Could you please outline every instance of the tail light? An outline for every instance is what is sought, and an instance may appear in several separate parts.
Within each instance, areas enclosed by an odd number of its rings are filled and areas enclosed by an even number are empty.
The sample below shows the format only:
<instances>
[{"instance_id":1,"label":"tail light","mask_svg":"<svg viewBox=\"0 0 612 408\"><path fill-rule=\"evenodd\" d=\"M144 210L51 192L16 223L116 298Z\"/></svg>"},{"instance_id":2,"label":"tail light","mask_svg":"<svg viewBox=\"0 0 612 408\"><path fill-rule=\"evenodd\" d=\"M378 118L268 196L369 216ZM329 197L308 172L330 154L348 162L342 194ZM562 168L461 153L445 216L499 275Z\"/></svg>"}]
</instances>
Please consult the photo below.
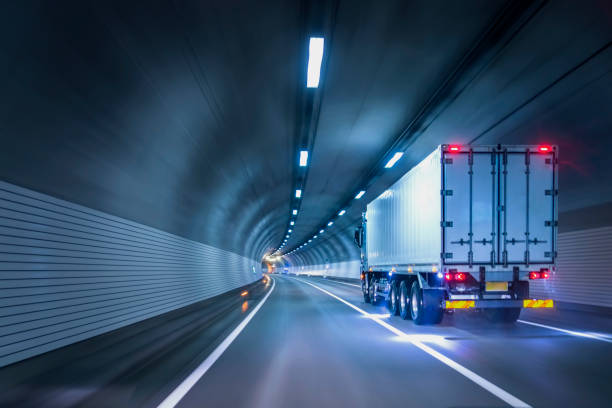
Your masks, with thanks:
<instances>
[{"instance_id":1,"label":"tail light","mask_svg":"<svg viewBox=\"0 0 612 408\"><path fill-rule=\"evenodd\" d=\"M549 270L547 269L542 269L539 271L533 271L529 272L529 279L533 280L540 279L549 279L550 275Z\"/></svg>"},{"instance_id":2,"label":"tail light","mask_svg":"<svg viewBox=\"0 0 612 408\"><path fill-rule=\"evenodd\" d=\"M446 281L455 281L462 282L466 280L467 276L465 273L459 272L457 273L445 273L444 277Z\"/></svg>"},{"instance_id":3,"label":"tail light","mask_svg":"<svg viewBox=\"0 0 612 408\"><path fill-rule=\"evenodd\" d=\"M529 273L529 279L533 280L540 279L540 273L535 271L533 271Z\"/></svg>"},{"instance_id":4,"label":"tail light","mask_svg":"<svg viewBox=\"0 0 612 408\"><path fill-rule=\"evenodd\" d=\"M538 150L543 153L548 153L552 151L552 150L551 146L543 145L538 147Z\"/></svg>"},{"instance_id":5,"label":"tail light","mask_svg":"<svg viewBox=\"0 0 612 408\"><path fill-rule=\"evenodd\" d=\"M460 146L456 145L450 145L449 147L449 151L452 152L460 152Z\"/></svg>"}]
</instances>

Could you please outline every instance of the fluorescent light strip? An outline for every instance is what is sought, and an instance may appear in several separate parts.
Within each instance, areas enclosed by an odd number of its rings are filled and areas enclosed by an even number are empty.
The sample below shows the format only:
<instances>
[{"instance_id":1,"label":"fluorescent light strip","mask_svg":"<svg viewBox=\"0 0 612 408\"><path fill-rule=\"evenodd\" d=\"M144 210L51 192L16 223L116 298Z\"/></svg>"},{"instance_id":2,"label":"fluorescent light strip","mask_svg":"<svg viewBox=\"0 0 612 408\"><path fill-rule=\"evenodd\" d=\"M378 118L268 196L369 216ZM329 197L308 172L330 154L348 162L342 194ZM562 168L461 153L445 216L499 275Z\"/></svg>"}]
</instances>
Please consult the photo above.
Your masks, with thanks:
<instances>
[{"instance_id":1,"label":"fluorescent light strip","mask_svg":"<svg viewBox=\"0 0 612 408\"><path fill-rule=\"evenodd\" d=\"M302 167L306 167L308 163L308 158L309 154L307 150L302 150L300 151L299 162L299 166Z\"/></svg>"},{"instance_id":2,"label":"fluorescent light strip","mask_svg":"<svg viewBox=\"0 0 612 408\"><path fill-rule=\"evenodd\" d=\"M384 167L387 168L392 168L398 160L402 157L404 153L402 152L396 152L393 156L387 163Z\"/></svg>"},{"instance_id":3,"label":"fluorescent light strip","mask_svg":"<svg viewBox=\"0 0 612 408\"><path fill-rule=\"evenodd\" d=\"M302 190L300 189L296 189L295 193L295 197L297 198L301 198L302 194Z\"/></svg>"},{"instance_id":4,"label":"fluorescent light strip","mask_svg":"<svg viewBox=\"0 0 612 408\"><path fill-rule=\"evenodd\" d=\"M311 37L309 43L309 55L307 73L307 88L316 88L319 86L320 78L320 70L322 61L324 46L324 38L320 37Z\"/></svg>"},{"instance_id":5,"label":"fluorescent light strip","mask_svg":"<svg viewBox=\"0 0 612 408\"><path fill-rule=\"evenodd\" d=\"M346 213L346 209L345 211L344 209L342 210L338 213L338 216L341 216L345 214Z\"/></svg>"},{"instance_id":6,"label":"fluorescent light strip","mask_svg":"<svg viewBox=\"0 0 612 408\"><path fill-rule=\"evenodd\" d=\"M362 190L355 196L355 200L356 198L357 200L361 198L362 198L366 191Z\"/></svg>"}]
</instances>

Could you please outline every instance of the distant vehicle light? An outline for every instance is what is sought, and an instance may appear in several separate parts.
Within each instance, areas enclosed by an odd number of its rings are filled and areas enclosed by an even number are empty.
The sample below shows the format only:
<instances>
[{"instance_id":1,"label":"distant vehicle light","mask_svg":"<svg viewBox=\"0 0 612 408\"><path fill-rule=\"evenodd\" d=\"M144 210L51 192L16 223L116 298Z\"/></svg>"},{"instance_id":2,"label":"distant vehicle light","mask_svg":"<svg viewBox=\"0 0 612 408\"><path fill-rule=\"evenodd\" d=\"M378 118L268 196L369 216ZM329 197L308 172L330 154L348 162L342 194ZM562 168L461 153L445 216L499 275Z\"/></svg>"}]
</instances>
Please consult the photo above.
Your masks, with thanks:
<instances>
[{"instance_id":1,"label":"distant vehicle light","mask_svg":"<svg viewBox=\"0 0 612 408\"><path fill-rule=\"evenodd\" d=\"M535 271L531 271L529 274L529 279L533 280L540 279L540 272Z\"/></svg>"},{"instance_id":2,"label":"distant vehicle light","mask_svg":"<svg viewBox=\"0 0 612 408\"><path fill-rule=\"evenodd\" d=\"M437 274L437 278L440 279L442 279L444 276L442 272L438 272Z\"/></svg>"},{"instance_id":3,"label":"distant vehicle light","mask_svg":"<svg viewBox=\"0 0 612 408\"><path fill-rule=\"evenodd\" d=\"M402 157L404 153L402 152L396 152L392 157L386 164L384 167L387 168L392 168L396 163Z\"/></svg>"},{"instance_id":4,"label":"distant vehicle light","mask_svg":"<svg viewBox=\"0 0 612 408\"><path fill-rule=\"evenodd\" d=\"M450 145L449 147L449 151L454 152L460 152L461 149L460 146L456 145Z\"/></svg>"},{"instance_id":5,"label":"distant vehicle light","mask_svg":"<svg viewBox=\"0 0 612 408\"><path fill-rule=\"evenodd\" d=\"M344 209L342 210L338 213L338 216L341 216L345 214L346 213L346 209L345 211Z\"/></svg>"},{"instance_id":6,"label":"distant vehicle light","mask_svg":"<svg viewBox=\"0 0 612 408\"><path fill-rule=\"evenodd\" d=\"M539 146L538 150L541 152L545 152L544 153L552 151L552 148L550 146L542 145L544 146Z\"/></svg>"},{"instance_id":7,"label":"distant vehicle light","mask_svg":"<svg viewBox=\"0 0 612 408\"><path fill-rule=\"evenodd\" d=\"M324 38L320 37L311 37L309 43L309 54L307 70L307 88L317 88L319 84L320 78L320 71L322 62L324 47Z\"/></svg>"},{"instance_id":8,"label":"distant vehicle light","mask_svg":"<svg viewBox=\"0 0 612 408\"><path fill-rule=\"evenodd\" d=\"M361 190L355 197L356 200L357 198L357 200L361 198L362 198L366 191L365 190Z\"/></svg>"},{"instance_id":9,"label":"distant vehicle light","mask_svg":"<svg viewBox=\"0 0 612 408\"><path fill-rule=\"evenodd\" d=\"M307 150L301 150L300 153L299 162L299 166L302 167L306 167L308 163L308 159L309 153Z\"/></svg>"},{"instance_id":10,"label":"distant vehicle light","mask_svg":"<svg viewBox=\"0 0 612 408\"><path fill-rule=\"evenodd\" d=\"M549 279L550 275L548 271L549 270L544 270L540 272L540 279Z\"/></svg>"},{"instance_id":11,"label":"distant vehicle light","mask_svg":"<svg viewBox=\"0 0 612 408\"><path fill-rule=\"evenodd\" d=\"M301 198L302 194L302 190L300 189L296 189L295 193L295 197L297 198Z\"/></svg>"}]
</instances>

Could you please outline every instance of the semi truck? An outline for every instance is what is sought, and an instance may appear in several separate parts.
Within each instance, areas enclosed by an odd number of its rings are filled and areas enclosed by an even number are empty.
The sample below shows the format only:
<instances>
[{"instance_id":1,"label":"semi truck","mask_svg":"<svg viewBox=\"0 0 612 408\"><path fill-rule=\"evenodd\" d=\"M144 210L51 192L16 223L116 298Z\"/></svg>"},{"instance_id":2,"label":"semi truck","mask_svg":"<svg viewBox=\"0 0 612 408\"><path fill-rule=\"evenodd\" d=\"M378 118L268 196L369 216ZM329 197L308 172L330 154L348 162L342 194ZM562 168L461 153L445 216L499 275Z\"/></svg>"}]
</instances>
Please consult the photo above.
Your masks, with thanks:
<instances>
[{"instance_id":1,"label":"semi truck","mask_svg":"<svg viewBox=\"0 0 612 408\"><path fill-rule=\"evenodd\" d=\"M477 146L441 145L366 206L360 227L355 230L355 241L361 252L361 285L365 302L376 303L386 300L391 313L419 324L436 324L441 322L445 312L452 313L458 309L480 309L488 319L498 322L514 322L519 318L522 308L553 308L553 299L532 299L529 292L530 284L550 278L555 271L557 227L558 185L558 147L549 145Z\"/></svg>"}]
</instances>

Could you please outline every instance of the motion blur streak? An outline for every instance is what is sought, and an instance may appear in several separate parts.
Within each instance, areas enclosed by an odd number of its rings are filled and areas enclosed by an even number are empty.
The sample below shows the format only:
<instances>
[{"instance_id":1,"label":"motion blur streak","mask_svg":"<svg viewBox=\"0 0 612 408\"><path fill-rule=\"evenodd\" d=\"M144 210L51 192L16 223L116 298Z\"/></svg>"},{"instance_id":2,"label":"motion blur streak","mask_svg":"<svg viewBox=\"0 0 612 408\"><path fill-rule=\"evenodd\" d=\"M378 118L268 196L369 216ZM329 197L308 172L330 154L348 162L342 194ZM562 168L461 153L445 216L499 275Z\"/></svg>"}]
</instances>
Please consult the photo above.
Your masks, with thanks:
<instances>
[{"instance_id":1,"label":"motion blur streak","mask_svg":"<svg viewBox=\"0 0 612 408\"><path fill-rule=\"evenodd\" d=\"M363 315L372 317L370 319L400 337L404 338L417 347L461 374L513 407L530 407L530 405L519 399L470 370L438 352L407 334L391 325L369 314L364 310L320 287L300 279L297 280L311 286L345 304Z\"/></svg>"},{"instance_id":2,"label":"motion blur streak","mask_svg":"<svg viewBox=\"0 0 612 408\"><path fill-rule=\"evenodd\" d=\"M182 383L158 405L158 408L174 408L180 401L198 381L210 368L232 343L238 336L264 304L275 288L275 281L272 277L272 285L269 291L265 296L251 312L230 334Z\"/></svg>"}]
</instances>

